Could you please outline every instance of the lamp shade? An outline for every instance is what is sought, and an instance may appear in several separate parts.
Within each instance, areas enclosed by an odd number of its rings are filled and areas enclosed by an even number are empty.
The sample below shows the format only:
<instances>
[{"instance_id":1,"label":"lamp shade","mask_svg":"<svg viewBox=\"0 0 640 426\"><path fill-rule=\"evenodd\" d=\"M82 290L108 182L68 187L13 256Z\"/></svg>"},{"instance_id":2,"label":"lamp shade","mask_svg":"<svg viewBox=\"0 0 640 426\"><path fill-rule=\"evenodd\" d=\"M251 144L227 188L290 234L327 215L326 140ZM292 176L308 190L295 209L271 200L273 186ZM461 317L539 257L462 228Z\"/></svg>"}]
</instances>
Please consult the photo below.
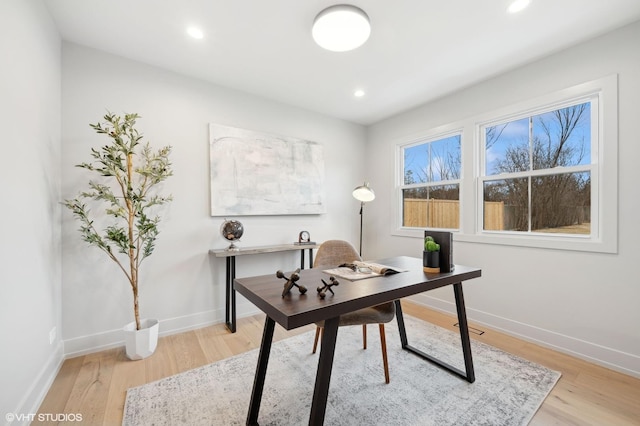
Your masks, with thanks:
<instances>
[{"instance_id":1,"label":"lamp shade","mask_svg":"<svg viewBox=\"0 0 640 426\"><path fill-rule=\"evenodd\" d=\"M351 5L340 4L329 7L323 10L316 16L312 29L312 35L317 44L326 49L335 52L340 52L352 50L360 46L366 42L369 37L371 31L369 19L366 13L359 8Z\"/></svg>"},{"instance_id":2,"label":"lamp shade","mask_svg":"<svg viewBox=\"0 0 640 426\"><path fill-rule=\"evenodd\" d=\"M374 191L370 188L368 183L366 181L364 184L355 188L352 193L355 199L362 202L369 202L375 200L375 195Z\"/></svg>"}]
</instances>

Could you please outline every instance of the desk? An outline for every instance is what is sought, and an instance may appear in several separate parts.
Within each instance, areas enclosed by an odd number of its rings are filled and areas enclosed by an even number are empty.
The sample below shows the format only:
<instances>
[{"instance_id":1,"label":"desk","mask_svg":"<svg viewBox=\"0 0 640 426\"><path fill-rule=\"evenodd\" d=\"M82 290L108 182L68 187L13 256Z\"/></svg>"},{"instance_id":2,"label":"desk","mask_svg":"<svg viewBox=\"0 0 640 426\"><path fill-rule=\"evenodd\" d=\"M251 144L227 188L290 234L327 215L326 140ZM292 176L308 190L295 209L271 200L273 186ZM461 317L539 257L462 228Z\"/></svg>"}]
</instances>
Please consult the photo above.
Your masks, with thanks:
<instances>
[{"instance_id":1,"label":"desk","mask_svg":"<svg viewBox=\"0 0 640 426\"><path fill-rule=\"evenodd\" d=\"M308 250L309 256L309 267L313 266L313 250L320 247L316 244L285 244L283 245L278 245L244 248L240 248L236 250L218 249L213 249L209 250L209 254L219 258L223 257L226 258L225 310L225 322L228 329L234 334L236 330L236 296L234 286L234 280L236 276L236 256L251 255L289 251L300 251L301 255L301 264L300 268L304 270L305 262L305 250Z\"/></svg>"},{"instance_id":2,"label":"desk","mask_svg":"<svg viewBox=\"0 0 640 426\"><path fill-rule=\"evenodd\" d=\"M360 309L395 300L397 320L403 349L407 350L471 382L475 380L462 286L463 281L481 276L481 269L456 265L454 271L446 273L428 274L422 270L422 259L407 257L397 257L374 261L382 264L407 270L398 274L355 281L341 280L340 286L335 289L335 295L320 299L314 290L327 275L320 269L310 269L301 272L299 282L311 290L303 295L294 290L285 297L281 296L283 285L282 280L276 278L275 274L234 280L236 290L264 312L266 317L247 420L247 424L257 424L259 410L274 330L276 322L288 330L323 320L325 325L323 334L309 421L309 425L323 425L340 315ZM449 285L453 285L465 364L464 372L434 358L409 345L399 299L419 293Z\"/></svg>"}]
</instances>

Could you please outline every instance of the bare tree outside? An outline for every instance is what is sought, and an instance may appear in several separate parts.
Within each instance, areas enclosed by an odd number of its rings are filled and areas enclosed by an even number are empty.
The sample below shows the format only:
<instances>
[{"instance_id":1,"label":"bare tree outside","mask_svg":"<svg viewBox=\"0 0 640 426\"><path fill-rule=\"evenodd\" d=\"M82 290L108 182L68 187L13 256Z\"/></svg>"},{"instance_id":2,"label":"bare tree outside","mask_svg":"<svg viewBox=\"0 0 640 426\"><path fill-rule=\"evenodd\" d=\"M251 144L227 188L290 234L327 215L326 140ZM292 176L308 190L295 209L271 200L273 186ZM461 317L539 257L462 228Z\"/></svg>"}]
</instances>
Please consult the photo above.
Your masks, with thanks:
<instances>
[{"instance_id":1,"label":"bare tree outside","mask_svg":"<svg viewBox=\"0 0 640 426\"><path fill-rule=\"evenodd\" d=\"M586 171L567 171L563 168L590 164L590 103L583 103L486 129L487 175L501 175L499 179L484 181L484 202L504 202L504 229L518 231L555 232L590 233L590 173ZM544 170L544 173L525 177L504 178L505 175ZM509 126L516 127L516 131L510 132Z\"/></svg>"}]
</instances>

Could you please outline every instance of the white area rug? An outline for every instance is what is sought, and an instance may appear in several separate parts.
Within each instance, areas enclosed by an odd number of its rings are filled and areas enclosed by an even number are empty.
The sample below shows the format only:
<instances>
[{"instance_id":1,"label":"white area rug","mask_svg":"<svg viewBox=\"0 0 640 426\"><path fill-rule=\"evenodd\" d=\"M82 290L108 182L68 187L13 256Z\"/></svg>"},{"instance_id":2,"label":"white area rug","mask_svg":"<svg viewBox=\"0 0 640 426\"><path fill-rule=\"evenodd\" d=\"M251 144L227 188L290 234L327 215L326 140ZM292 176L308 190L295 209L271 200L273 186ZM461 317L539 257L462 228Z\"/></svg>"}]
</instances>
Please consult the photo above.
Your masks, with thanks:
<instances>
[{"instance_id":1,"label":"white area rug","mask_svg":"<svg viewBox=\"0 0 640 426\"><path fill-rule=\"evenodd\" d=\"M325 425L492 425L527 425L559 378L559 373L492 347L472 340L472 349L476 379L472 384L401 348L396 321L386 325L391 383L385 384L377 326L369 326L367 351L361 348L361 327L341 327L339 331L325 419ZM245 425L257 361L258 351L254 350L218 362L128 390L122 425ZM308 423L318 358L318 354L312 355L313 331L273 344L259 416L260 425L302 425ZM405 323L410 344L462 370L464 366L459 335L439 327L405 315Z\"/></svg>"}]
</instances>

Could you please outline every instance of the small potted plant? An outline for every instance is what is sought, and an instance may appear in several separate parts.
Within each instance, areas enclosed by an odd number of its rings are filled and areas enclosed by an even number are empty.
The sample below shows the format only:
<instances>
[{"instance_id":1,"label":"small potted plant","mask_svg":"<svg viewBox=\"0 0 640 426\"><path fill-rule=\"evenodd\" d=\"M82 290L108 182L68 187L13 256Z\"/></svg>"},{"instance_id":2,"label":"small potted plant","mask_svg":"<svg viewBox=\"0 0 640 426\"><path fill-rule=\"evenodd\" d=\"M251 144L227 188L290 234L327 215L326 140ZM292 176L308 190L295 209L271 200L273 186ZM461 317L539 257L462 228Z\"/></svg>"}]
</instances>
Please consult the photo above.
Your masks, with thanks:
<instances>
[{"instance_id":1,"label":"small potted plant","mask_svg":"<svg viewBox=\"0 0 640 426\"><path fill-rule=\"evenodd\" d=\"M423 264L424 271L427 272L436 273L440 272L440 245L435 241L433 237L427 235L424 239Z\"/></svg>"},{"instance_id":2,"label":"small potted plant","mask_svg":"<svg viewBox=\"0 0 640 426\"><path fill-rule=\"evenodd\" d=\"M79 229L83 240L103 251L109 259L115 262L125 276L133 294L133 322L124 327L126 354L131 359L142 359L152 354L156 349L158 333L158 319L140 319L138 299L139 289L139 270L141 262L153 253L159 230L160 217L154 209L171 201L171 196L158 195L155 191L156 186L172 175L171 164L169 160L170 145L153 152L149 143L141 144L142 135L135 129L137 114L125 114L123 118L108 112L104 117L105 122L90 125L97 133L106 135L111 141L100 149L91 148L92 162L76 165L93 173L95 180L88 181L88 190L80 192L76 198L65 200L63 204L70 210L81 225ZM101 208L92 210L84 201Z\"/></svg>"}]
</instances>

